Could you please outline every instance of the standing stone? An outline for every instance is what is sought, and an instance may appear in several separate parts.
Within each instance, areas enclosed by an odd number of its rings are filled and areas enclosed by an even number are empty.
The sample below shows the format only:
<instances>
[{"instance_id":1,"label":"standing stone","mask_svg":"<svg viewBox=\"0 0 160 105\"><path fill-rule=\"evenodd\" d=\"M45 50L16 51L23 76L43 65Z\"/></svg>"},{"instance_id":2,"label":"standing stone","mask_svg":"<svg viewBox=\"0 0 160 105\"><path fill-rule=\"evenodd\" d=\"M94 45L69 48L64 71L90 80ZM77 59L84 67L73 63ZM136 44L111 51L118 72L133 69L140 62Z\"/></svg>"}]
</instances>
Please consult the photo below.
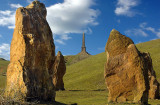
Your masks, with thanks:
<instances>
[{"instance_id":1,"label":"standing stone","mask_svg":"<svg viewBox=\"0 0 160 105\"><path fill-rule=\"evenodd\" d=\"M53 69L53 83L57 91L58 90L65 90L64 86L63 77L66 72L66 67L64 57L61 53L60 50L57 54L54 64Z\"/></svg>"},{"instance_id":2,"label":"standing stone","mask_svg":"<svg viewBox=\"0 0 160 105\"><path fill-rule=\"evenodd\" d=\"M159 84L156 78L156 74L154 70L153 71L152 60L149 53L142 53L145 60L145 66L147 70L148 68L148 76L150 89L149 90L149 98L152 99L158 99L159 97Z\"/></svg>"},{"instance_id":3,"label":"standing stone","mask_svg":"<svg viewBox=\"0 0 160 105\"><path fill-rule=\"evenodd\" d=\"M10 59L10 63L7 70L7 84L5 92L5 96L12 99L17 100L25 101L26 100L28 101L36 99L37 100L50 101L54 101L55 97L55 92L54 87L50 73L55 55L55 46L53 42L53 39L51 30L46 20L46 16L47 12L44 4L43 4L38 1L33 1L30 5L25 8L21 7L16 10L16 23L15 27L11 44Z\"/></svg>"},{"instance_id":4,"label":"standing stone","mask_svg":"<svg viewBox=\"0 0 160 105\"><path fill-rule=\"evenodd\" d=\"M148 78L148 70L145 66L145 60L142 54L138 50L131 39L121 34L117 31L116 30L112 30L109 37L105 50L107 55L107 61L105 65L105 74L104 72L105 79L109 92L108 101L111 102L124 102L128 101L129 102L133 102L147 104L148 102L149 81Z\"/></svg>"}]
</instances>

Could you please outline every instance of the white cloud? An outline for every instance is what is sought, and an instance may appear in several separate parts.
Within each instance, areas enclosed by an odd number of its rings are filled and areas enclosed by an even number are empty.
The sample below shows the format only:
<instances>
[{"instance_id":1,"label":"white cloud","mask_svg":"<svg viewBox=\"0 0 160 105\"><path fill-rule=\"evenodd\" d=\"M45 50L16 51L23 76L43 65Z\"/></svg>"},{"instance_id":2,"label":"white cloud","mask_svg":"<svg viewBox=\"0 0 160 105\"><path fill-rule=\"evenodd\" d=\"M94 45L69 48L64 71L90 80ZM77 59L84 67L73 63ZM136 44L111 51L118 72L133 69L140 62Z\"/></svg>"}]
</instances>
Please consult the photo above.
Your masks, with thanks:
<instances>
[{"instance_id":1,"label":"white cloud","mask_svg":"<svg viewBox=\"0 0 160 105\"><path fill-rule=\"evenodd\" d=\"M0 16L5 15L3 16L8 16L12 14L12 11L8 10L2 11L0 9Z\"/></svg>"},{"instance_id":2,"label":"white cloud","mask_svg":"<svg viewBox=\"0 0 160 105\"><path fill-rule=\"evenodd\" d=\"M147 24L148 23L144 22L140 24L139 27L143 29Z\"/></svg>"},{"instance_id":3,"label":"white cloud","mask_svg":"<svg viewBox=\"0 0 160 105\"><path fill-rule=\"evenodd\" d=\"M60 44L65 45L64 41L60 39L55 39L54 41Z\"/></svg>"},{"instance_id":4,"label":"white cloud","mask_svg":"<svg viewBox=\"0 0 160 105\"><path fill-rule=\"evenodd\" d=\"M3 10L5 11L0 10L0 26L7 26L9 30L10 29L14 29L15 25L15 17L16 9L20 7L22 7L22 5L18 4L10 4L10 7L14 9L10 10Z\"/></svg>"},{"instance_id":5,"label":"white cloud","mask_svg":"<svg viewBox=\"0 0 160 105\"><path fill-rule=\"evenodd\" d=\"M22 5L18 4L10 4L10 7L13 8L15 8L13 9L15 10L3 10L5 11L0 10L0 26L6 26L10 29L14 29L15 25L15 12L16 10L15 9L20 7L22 7Z\"/></svg>"},{"instance_id":6,"label":"white cloud","mask_svg":"<svg viewBox=\"0 0 160 105\"><path fill-rule=\"evenodd\" d=\"M56 51L59 47L60 46L55 46Z\"/></svg>"},{"instance_id":7,"label":"white cloud","mask_svg":"<svg viewBox=\"0 0 160 105\"><path fill-rule=\"evenodd\" d=\"M63 45L67 44L63 41L65 41L73 38L68 36L70 35L58 35L54 37L56 43L58 43Z\"/></svg>"},{"instance_id":8,"label":"white cloud","mask_svg":"<svg viewBox=\"0 0 160 105\"><path fill-rule=\"evenodd\" d=\"M22 5L18 4L10 4L11 8L15 8L24 7Z\"/></svg>"},{"instance_id":9,"label":"white cloud","mask_svg":"<svg viewBox=\"0 0 160 105\"><path fill-rule=\"evenodd\" d=\"M131 17L137 14L137 12L135 12L132 8L136 6L140 3L140 0L118 0L117 3L115 11L116 16L117 15L122 15Z\"/></svg>"},{"instance_id":10,"label":"white cloud","mask_svg":"<svg viewBox=\"0 0 160 105\"><path fill-rule=\"evenodd\" d=\"M100 12L99 10L94 9L90 8L95 4L94 0L65 0L63 1L65 2L52 5L49 7L47 7L47 20L51 28L54 35L62 36L58 39L56 39L56 42L63 44L64 44L64 41L72 38L68 36L68 34L73 33L81 33L85 32L89 34L90 33L92 33L92 31L90 27L93 26L98 25L98 23L96 20ZM0 11L0 26L5 26L9 28L7 29L14 29L15 25L15 10L7 10L5 11ZM10 4L11 8L16 8L22 6L19 4ZM34 0L27 0L27 2L31 2Z\"/></svg>"},{"instance_id":11,"label":"white cloud","mask_svg":"<svg viewBox=\"0 0 160 105\"><path fill-rule=\"evenodd\" d=\"M30 3L34 0L27 0L28 3Z\"/></svg>"},{"instance_id":12,"label":"white cloud","mask_svg":"<svg viewBox=\"0 0 160 105\"><path fill-rule=\"evenodd\" d=\"M14 26L8 26L8 29L14 29L15 28L15 24Z\"/></svg>"},{"instance_id":13,"label":"white cloud","mask_svg":"<svg viewBox=\"0 0 160 105\"><path fill-rule=\"evenodd\" d=\"M72 38L67 35L61 35L60 39L64 40L68 40Z\"/></svg>"},{"instance_id":14,"label":"white cloud","mask_svg":"<svg viewBox=\"0 0 160 105\"><path fill-rule=\"evenodd\" d=\"M4 43L0 45L0 57L5 59L9 60L9 59L10 55L9 57L10 53L10 45L5 43Z\"/></svg>"},{"instance_id":15,"label":"white cloud","mask_svg":"<svg viewBox=\"0 0 160 105\"><path fill-rule=\"evenodd\" d=\"M129 29L131 30L127 30L126 29L125 34L132 36L130 35L142 36L147 37L148 35L146 32L141 29Z\"/></svg>"},{"instance_id":16,"label":"white cloud","mask_svg":"<svg viewBox=\"0 0 160 105\"><path fill-rule=\"evenodd\" d=\"M0 26L7 26L9 28L14 27L15 21L15 11L5 10L7 11L0 11Z\"/></svg>"},{"instance_id":17,"label":"white cloud","mask_svg":"<svg viewBox=\"0 0 160 105\"><path fill-rule=\"evenodd\" d=\"M148 24L145 22L144 22L140 24L138 28L130 29L125 31L125 34L130 35L134 35L147 37L148 36L147 32L150 32L154 34L159 38L160 38L160 29L156 29L152 27L146 25Z\"/></svg>"},{"instance_id":18,"label":"white cloud","mask_svg":"<svg viewBox=\"0 0 160 105\"><path fill-rule=\"evenodd\" d=\"M143 30L151 32L157 36L159 39L160 37L160 29L156 29L152 27L148 26L150 27L148 27L146 22L142 23L141 22L140 26Z\"/></svg>"},{"instance_id":19,"label":"white cloud","mask_svg":"<svg viewBox=\"0 0 160 105\"><path fill-rule=\"evenodd\" d=\"M47 7L47 19L52 30L54 34L65 35L63 34L76 33L81 33L85 31L91 31L87 29L90 27L88 26L93 26L98 25L98 21L97 23L96 19L99 14L99 11L94 9L91 9L91 6L95 4L93 1L94 0L64 0L64 2L53 5L49 7Z\"/></svg>"}]
</instances>

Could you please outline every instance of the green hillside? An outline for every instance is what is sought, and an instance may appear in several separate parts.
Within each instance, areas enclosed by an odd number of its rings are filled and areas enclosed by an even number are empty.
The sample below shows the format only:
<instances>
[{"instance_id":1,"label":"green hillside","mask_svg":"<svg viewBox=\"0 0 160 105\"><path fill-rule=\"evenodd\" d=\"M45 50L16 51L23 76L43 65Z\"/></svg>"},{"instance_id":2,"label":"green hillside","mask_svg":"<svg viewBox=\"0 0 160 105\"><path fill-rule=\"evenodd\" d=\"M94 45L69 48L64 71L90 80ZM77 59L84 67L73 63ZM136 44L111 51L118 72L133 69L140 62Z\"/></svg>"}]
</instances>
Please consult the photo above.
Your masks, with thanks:
<instances>
[{"instance_id":1,"label":"green hillside","mask_svg":"<svg viewBox=\"0 0 160 105\"><path fill-rule=\"evenodd\" d=\"M89 57L90 56L92 55L70 55L68 56L64 56L65 62L66 60L66 65L68 66L72 64L76 63Z\"/></svg>"},{"instance_id":2,"label":"green hillside","mask_svg":"<svg viewBox=\"0 0 160 105\"><path fill-rule=\"evenodd\" d=\"M156 71L157 77L158 78L160 79L160 39L156 39L158 40L153 40L151 41L138 44L137 43L137 47L140 51L145 52L149 52L151 56L154 70Z\"/></svg>"},{"instance_id":3,"label":"green hillside","mask_svg":"<svg viewBox=\"0 0 160 105\"><path fill-rule=\"evenodd\" d=\"M69 66L67 66L67 71L65 76L64 77L65 86L68 91L68 89L73 90L91 90L106 89L104 85L104 81L103 72L104 64L106 61L105 53L102 53L97 55L91 56L89 58L82 60L77 63L73 64Z\"/></svg>"},{"instance_id":4,"label":"green hillside","mask_svg":"<svg viewBox=\"0 0 160 105\"><path fill-rule=\"evenodd\" d=\"M6 83L6 75L5 77L6 73L7 67L9 63L10 62L1 58L0 59L0 88L4 88Z\"/></svg>"},{"instance_id":5,"label":"green hillside","mask_svg":"<svg viewBox=\"0 0 160 105\"><path fill-rule=\"evenodd\" d=\"M106 88L104 85L104 80L103 76L104 70L104 64L106 61L106 56L104 52L93 56L91 56L88 58L80 61L76 63L69 66L67 66L67 72L65 76L64 75L65 87L69 89L82 90L93 90L102 89L102 90ZM149 52L152 58L154 69L155 70L157 74L157 78L160 78L160 39L156 40L150 41L149 42L141 43L136 45L139 50L143 52Z\"/></svg>"},{"instance_id":6,"label":"green hillside","mask_svg":"<svg viewBox=\"0 0 160 105\"><path fill-rule=\"evenodd\" d=\"M56 101L67 104L72 104L76 103L79 105L104 105L108 104L107 99L108 92L104 81L104 75L103 77L104 71L104 65L106 61L106 56L104 52L99 54L90 56L88 58L81 60L83 59L77 61L77 56L70 56L66 59L68 59L67 63L67 69L66 73L64 77L64 82L66 91L58 91L56 94ZM152 58L154 69L156 71L157 77L160 83L160 39L156 39L158 40L155 40L143 43L137 44L137 47L140 51L145 52L149 52ZM0 59L0 67L5 68L5 69L1 70L4 72L6 69L6 67L9 62L7 61L2 61L2 63ZM5 76L0 76L0 88L4 88L5 78ZM160 100L149 100L149 102L151 105L155 105L160 104ZM111 104L110 104L108 105L113 105ZM122 105L120 104L119 104L117 105ZM137 105L135 104L134 104L132 105ZM73 64L71 63L74 62Z\"/></svg>"},{"instance_id":7,"label":"green hillside","mask_svg":"<svg viewBox=\"0 0 160 105\"><path fill-rule=\"evenodd\" d=\"M107 96L108 92L107 92L105 83L104 82L104 75L103 77L104 69L104 64L106 61L106 56L104 52L96 55L95 55L76 63L69 66L67 66L67 71L65 76L64 77L64 81L66 90L75 90L75 91L68 92L58 92L57 95L59 97L56 97L57 101L64 102L64 103L69 101L69 100L73 103L77 101L79 105L84 103L90 105L91 105L92 101L93 103L98 105L98 104L103 105L107 103ZM152 58L154 69L156 72L158 80L160 80L160 39L156 40L155 40L143 43L137 44L137 47L140 51L145 52L149 52ZM64 97L62 98L69 96L66 94L71 94L71 92L72 92L71 98L63 99L60 98ZM152 102L150 103L160 103L160 101L155 100L151 100ZM80 94L81 98L80 96L79 98L73 94L77 94L75 93ZM74 99L76 101L71 101ZM95 102L94 100L96 100L96 103Z\"/></svg>"}]
</instances>

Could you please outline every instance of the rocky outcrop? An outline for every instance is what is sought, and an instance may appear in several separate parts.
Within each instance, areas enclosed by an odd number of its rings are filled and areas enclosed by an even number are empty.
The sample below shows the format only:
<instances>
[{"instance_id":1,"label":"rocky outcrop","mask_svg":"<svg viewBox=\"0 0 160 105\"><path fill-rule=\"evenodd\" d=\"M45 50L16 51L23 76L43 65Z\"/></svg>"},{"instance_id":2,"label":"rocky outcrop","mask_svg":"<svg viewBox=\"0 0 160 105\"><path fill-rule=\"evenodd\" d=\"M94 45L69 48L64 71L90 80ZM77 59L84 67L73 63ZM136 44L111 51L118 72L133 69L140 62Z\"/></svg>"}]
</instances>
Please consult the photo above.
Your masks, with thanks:
<instances>
[{"instance_id":1,"label":"rocky outcrop","mask_svg":"<svg viewBox=\"0 0 160 105\"><path fill-rule=\"evenodd\" d=\"M63 77L65 75L66 71L66 67L64 57L61 53L60 50L57 54L54 64L53 69L53 83L57 91L58 90L65 90L64 86Z\"/></svg>"},{"instance_id":2,"label":"rocky outcrop","mask_svg":"<svg viewBox=\"0 0 160 105\"><path fill-rule=\"evenodd\" d=\"M104 72L105 79L109 93L108 101L111 102L125 102L127 101L146 104L148 103L149 79L148 81L148 68L145 67L146 63L145 58L144 58L142 53L140 53L136 47L131 39L121 34L117 31L116 30L112 30L109 37L105 50L107 55L107 61L105 65L105 74Z\"/></svg>"},{"instance_id":3,"label":"rocky outcrop","mask_svg":"<svg viewBox=\"0 0 160 105\"><path fill-rule=\"evenodd\" d=\"M28 101L36 99L46 101L50 101L50 100L54 101L55 97L55 93L54 86L52 82L52 78L50 73L51 71L55 56L55 47L53 41L52 33L50 28L46 20L46 16L47 12L44 4L43 4L38 1L33 1L30 5L25 8L21 7L16 10L16 23L15 27L11 44L10 59L10 63L7 70L7 84L5 94L6 97L9 98L16 100L26 100Z\"/></svg>"},{"instance_id":4,"label":"rocky outcrop","mask_svg":"<svg viewBox=\"0 0 160 105\"><path fill-rule=\"evenodd\" d=\"M152 60L149 53L142 53L143 55L144 60L145 58L145 66L147 70L148 68L148 76L150 89L149 90L149 98L152 99L158 99L159 97L159 84L156 78L156 74L154 70L153 71Z\"/></svg>"}]
</instances>

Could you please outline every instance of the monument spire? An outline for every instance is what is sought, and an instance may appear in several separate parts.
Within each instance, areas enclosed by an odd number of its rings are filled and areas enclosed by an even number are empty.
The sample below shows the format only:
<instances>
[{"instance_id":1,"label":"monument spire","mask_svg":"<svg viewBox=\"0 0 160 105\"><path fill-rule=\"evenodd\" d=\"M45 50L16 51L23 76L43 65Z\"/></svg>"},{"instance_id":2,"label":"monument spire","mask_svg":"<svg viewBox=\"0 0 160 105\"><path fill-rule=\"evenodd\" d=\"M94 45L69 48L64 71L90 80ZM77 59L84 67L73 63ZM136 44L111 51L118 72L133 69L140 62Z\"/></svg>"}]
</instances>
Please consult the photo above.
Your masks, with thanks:
<instances>
[{"instance_id":1,"label":"monument spire","mask_svg":"<svg viewBox=\"0 0 160 105\"><path fill-rule=\"evenodd\" d=\"M80 51L79 55L91 55L87 52L86 52L85 39L85 33L83 32L82 42L81 53Z\"/></svg>"},{"instance_id":2,"label":"monument spire","mask_svg":"<svg viewBox=\"0 0 160 105\"><path fill-rule=\"evenodd\" d=\"M82 44L82 51L86 51L85 42L85 33L83 31L83 35Z\"/></svg>"}]
</instances>

